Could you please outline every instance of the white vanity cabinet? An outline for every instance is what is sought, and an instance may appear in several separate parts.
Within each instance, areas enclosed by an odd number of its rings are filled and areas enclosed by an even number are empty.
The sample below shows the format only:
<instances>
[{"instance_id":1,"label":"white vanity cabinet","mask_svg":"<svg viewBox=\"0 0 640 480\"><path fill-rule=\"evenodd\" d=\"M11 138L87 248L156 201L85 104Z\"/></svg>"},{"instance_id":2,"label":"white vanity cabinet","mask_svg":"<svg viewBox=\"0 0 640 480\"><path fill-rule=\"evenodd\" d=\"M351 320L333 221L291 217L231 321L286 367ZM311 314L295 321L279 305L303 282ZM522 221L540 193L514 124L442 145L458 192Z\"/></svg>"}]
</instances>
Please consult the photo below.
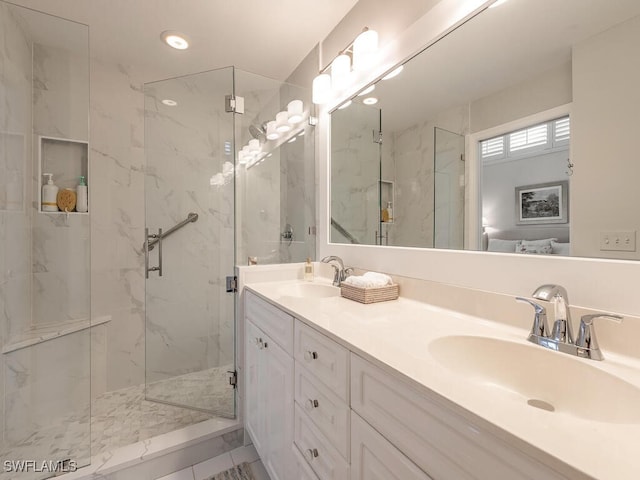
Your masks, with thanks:
<instances>
[{"instance_id":1,"label":"white vanity cabinet","mask_svg":"<svg viewBox=\"0 0 640 480\"><path fill-rule=\"evenodd\" d=\"M293 335L293 317L278 309L247 291L245 303L245 389L246 393L245 416L245 426L272 480L289 480L295 477L294 472L295 466L292 449L293 439L293 395L294 363L291 350Z\"/></svg>"},{"instance_id":2,"label":"white vanity cabinet","mask_svg":"<svg viewBox=\"0 0 640 480\"><path fill-rule=\"evenodd\" d=\"M296 319L294 328L295 394L294 443L320 480L349 480L349 452L350 410L348 405L349 385L349 350Z\"/></svg>"},{"instance_id":3,"label":"white vanity cabinet","mask_svg":"<svg viewBox=\"0 0 640 480\"><path fill-rule=\"evenodd\" d=\"M408 379L359 355L308 325L249 292L246 297L245 379L246 391L246 426L272 480L478 480L492 478L515 480L558 480L566 478L465 417Z\"/></svg>"}]
</instances>

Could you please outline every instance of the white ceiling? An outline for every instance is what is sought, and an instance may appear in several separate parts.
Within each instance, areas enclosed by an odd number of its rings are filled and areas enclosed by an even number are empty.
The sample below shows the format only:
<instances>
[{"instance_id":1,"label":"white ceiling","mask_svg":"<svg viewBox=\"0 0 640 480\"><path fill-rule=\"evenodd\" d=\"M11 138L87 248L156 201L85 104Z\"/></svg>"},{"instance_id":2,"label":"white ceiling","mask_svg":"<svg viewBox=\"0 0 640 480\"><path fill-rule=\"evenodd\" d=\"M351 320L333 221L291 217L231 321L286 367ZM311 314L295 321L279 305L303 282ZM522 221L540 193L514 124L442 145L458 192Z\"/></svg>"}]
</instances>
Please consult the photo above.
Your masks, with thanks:
<instances>
[{"instance_id":1,"label":"white ceiling","mask_svg":"<svg viewBox=\"0 0 640 480\"><path fill-rule=\"evenodd\" d=\"M551 69L570 63L572 46L627 19L640 15L640 0L511 0L498 7L488 9L407 63L403 72L393 79L379 82L374 95L381 100L375 107L382 108L383 130L398 131L419 123L455 106L461 106L538 76Z\"/></svg>"},{"instance_id":2,"label":"white ceiling","mask_svg":"<svg viewBox=\"0 0 640 480\"><path fill-rule=\"evenodd\" d=\"M285 80L317 43L324 39L358 0L84 0L9 0L13 3L90 25L90 45L92 57L131 66L142 74L144 82L233 65L242 69L280 80ZM176 51L160 42L160 33L166 30L177 30L189 36L192 47L185 51Z\"/></svg>"}]
</instances>

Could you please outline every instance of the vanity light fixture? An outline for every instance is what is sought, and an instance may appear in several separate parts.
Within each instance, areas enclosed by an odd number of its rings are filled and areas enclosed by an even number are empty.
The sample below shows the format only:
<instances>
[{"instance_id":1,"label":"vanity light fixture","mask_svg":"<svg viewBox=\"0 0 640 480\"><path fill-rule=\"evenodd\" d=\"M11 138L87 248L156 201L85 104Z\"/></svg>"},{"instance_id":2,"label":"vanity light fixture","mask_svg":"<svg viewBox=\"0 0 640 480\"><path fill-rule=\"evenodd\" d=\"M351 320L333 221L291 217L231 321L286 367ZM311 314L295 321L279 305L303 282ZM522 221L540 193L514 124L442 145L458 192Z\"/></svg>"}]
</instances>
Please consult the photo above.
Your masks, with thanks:
<instances>
[{"instance_id":1,"label":"vanity light fixture","mask_svg":"<svg viewBox=\"0 0 640 480\"><path fill-rule=\"evenodd\" d=\"M167 106L177 106L178 103L174 100L170 99L164 99L160 102L163 104Z\"/></svg>"},{"instance_id":2,"label":"vanity light fixture","mask_svg":"<svg viewBox=\"0 0 640 480\"><path fill-rule=\"evenodd\" d=\"M258 139L251 139L249 142L248 147L249 153L254 154L254 155L259 153L260 151L260 143Z\"/></svg>"},{"instance_id":3,"label":"vanity light fixture","mask_svg":"<svg viewBox=\"0 0 640 480\"><path fill-rule=\"evenodd\" d=\"M352 104L352 100L348 100L338 107L339 111L340 110L344 109L348 107Z\"/></svg>"},{"instance_id":4,"label":"vanity light fixture","mask_svg":"<svg viewBox=\"0 0 640 480\"><path fill-rule=\"evenodd\" d=\"M370 68L374 65L378 49L378 35L376 31L365 27L363 31L325 67L320 70L319 75L314 78L312 85L312 102L318 106L328 102L334 91L339 91L347 87L351 79L351 66L353 66L353 70L364 71ZM332 73L326 73L330 69Z\"/></svg>"},{"instance_id":5,"label":"vanity light fixture","mask_svg":"<svg viewBox=\"0 0 640 480\"><path fill-rule=\"evenodd\" d=\"M345 53L341 53L331 62L331 85L333 89L340 90L346 87L349 83L351 71L351 58Z\"/></svg>"},{"instance_id":6,"label":"vanity light fixture","mask_svg":"<svg viewBox=\"0 0 640 480\"><path fill-rule=\"evenodd\" d=\"M393 78L397 76L403 71L404 65L401 65L395 69L382 78L382 80L388 80Z\"/></svg>"},{"instance_id":7,"label":"vanity light fixture","mask_svg":"<svg viewBox=\"0 0 640 480\"><path fill-rule=\"evenodd\" d=\"M365 27L365 30L357 36L353 43L353 66L354 70L359 71L365 70L369 68L374 64L378 46L378 35L375 30L371 30Z\"/></svg>"},{"instance_id":8,"label":"vanity light fixture","mask_svg":"<svg viewBox=\"0 0 640 480\"><path fill-rule=\"evenodd\" d=\"M266 132L266 138L269 140L277 140L280 136L280 135L276 129L276 121L270 121L267 123Z\"/></svg>"},{"instance_id":9,"label":"vanity light fixture","mask_svg":"<svg viewBox=\"0 0 640 480\"><path fill-rule=\"evenodd\" d=\"M369 105L375 105L378 101L378 99L374 97L368 97L363 100L363 102L364 104Z\"/></svg>"},{"instance_id":10,"label":"vanity light fixture","mask_svg":"<svg viewBox=\"0 0 640 480\"><path fill-rule=\"evenodd\" d=\"M300 100L292 100L287 104L288 122L291 124L297 124L301 122L303 118L303 102Z\"/></svg>"},{"instance_id":11,"label":"vanity light fixture","mask_svg":"<svg viewBox=\"0 0 640 480\"><path fill-rule=\"evenodd\" d=\"M186 50L189 46L189 42L184 34L174 31L165 31L161 33L161 37L162 41L171 47L178 50Z\"/></svg>"},{"instance_id":12,"label":"vanity light fixture","mask_svg":"<svg viewBox=\"0 0 640 480\"><path fill-rule=\"evenodd\" d=\"M368 94L374 91L375 89L375 84L374 84L372 85L371 85L357 95L358 97L363 96Z\"/></svg>"},{"instance_id":13,"label":"vanity light fixture","mask_svg":"<svg viewBox=\"0 0 640 480\"><path fill-rule=\"evenodd\" d=\"M312 85L312 102L318 105L326 103L329 99L331 94L331 79L330 74L322 73L314 78Z\"/></svg>"},{"instance_id":14,"label":"vanity light fixture","mask_svg":"<svg viewBox=\"0 0 640 480\"><path fill-rule=\"evenodd\" d=\"M276 131L280 133L285 133L291 130L291 127L288 121L289 119L289 115L287 111L281 111L276 114Z\"/></svg>"}]
</instances>

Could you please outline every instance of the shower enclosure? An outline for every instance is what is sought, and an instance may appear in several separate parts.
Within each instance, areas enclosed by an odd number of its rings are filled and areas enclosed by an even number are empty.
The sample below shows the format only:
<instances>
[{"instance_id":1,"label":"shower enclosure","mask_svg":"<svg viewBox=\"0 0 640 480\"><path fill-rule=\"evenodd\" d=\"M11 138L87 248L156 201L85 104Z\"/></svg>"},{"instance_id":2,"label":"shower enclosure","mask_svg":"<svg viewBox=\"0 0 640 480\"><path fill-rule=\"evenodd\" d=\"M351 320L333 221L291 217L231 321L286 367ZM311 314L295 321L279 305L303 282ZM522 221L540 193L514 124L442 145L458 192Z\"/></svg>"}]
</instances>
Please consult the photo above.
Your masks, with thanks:
<instances>
[{"instance_id":1,"label":"shower enclosure","mask_svg":"<svg viewBox=\"0 0 640 480\"><path fill-rule=\"evenodd\" d=\"M146 399L227 417L235 416L234 391L230 386L235 370L235 298L226 278L233 279L235 263L245 263L250 256L258 263L275 263L301 261L308 256L314 256L315 246L309 227L314 224L313 170L313 136L304 134L310 131L308 90L229 67L211 71L145 84L145 149L146 153L145 198L147 234L146 253ZM302 120L288 125L276 140L266 138L266 125L293 100L302 100ZM250 143L253 151L239 152Z\"/></svg>"},{"instance_id":2,"label":"shower enclosure","mask_svg":"<svg viewBox=\"0 0 640 480\"><path fill-rule=\"evenodd\" d=\"M43 173L51 173L60 192L77 187L80 176L88 176L89 55L87 26L0 2L0 169L0 304L1 384L0 399L2 410L0 457L0 479L29 479L44 478L88 464L90 457L90 237L90 212L43 212L41 193Z\"/></svg>"},{"instance_id":3,"label":"shower enclosure","mask_svg":"<svg viewBox=\"0 0 640 480\"><path fill-rule=\"evenodd\" d=\"M338 243L460 249L464 246L465 154L465 135L448 131L426 121L417 126L393 125L393 119L387 121L383 109L361 103L357 98L349 106L334 110L331 114L331 241Z\"/></svg>"},{"instance_id":4,"label":"shower enclosure","mask_svg":"<svg viewBox=\"0 0 640 480\"><path fill-rule=\"evenodd\" d=\"M229 434L224 445L237 446L242 440L235 402L236 299L232 284L236 264L246 264L249 257L260 263L298 262L315 255L315 189L310 91L230 67L134 86L120 65L93 62L91 113L96 116L89 145L89 27L0 1L0 250L1 444L0 480L44 479L88 465L92 458L179 428L183 444L167 446L172 452L194 443L186 432L189 426L207 419ZM82 177L88 179L89 211L43 211L43 202L56 209L41 196L44 173L50 173L63 196L72 197ZM295 99L292 115L281 115L278 136L267 138L267 125ZM144 200L147 235L136 220L137 205ZM143 169L141 139L136 125L145 123Z\"/></svg>"}]
</instances>

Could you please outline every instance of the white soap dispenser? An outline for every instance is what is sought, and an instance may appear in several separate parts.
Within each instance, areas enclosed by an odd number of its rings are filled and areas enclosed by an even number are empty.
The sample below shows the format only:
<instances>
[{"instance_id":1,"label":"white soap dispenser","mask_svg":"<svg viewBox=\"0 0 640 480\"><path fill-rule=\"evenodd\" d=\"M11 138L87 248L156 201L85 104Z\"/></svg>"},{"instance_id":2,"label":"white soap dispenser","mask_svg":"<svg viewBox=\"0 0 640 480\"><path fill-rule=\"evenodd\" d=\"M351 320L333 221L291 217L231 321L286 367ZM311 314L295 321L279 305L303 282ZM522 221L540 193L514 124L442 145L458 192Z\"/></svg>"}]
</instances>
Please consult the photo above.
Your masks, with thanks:
<instances>
[{"instance_id":1,"label":"white soap dispenser","mask_svg":"<svg viewBox=\"0 0 640 480\"><path fill-rule=\"evenodd\" d=\"M388 218L387 222L393 222L394 219L393 212L392 202L390 200L387 204L387 214Z\"/></svg>"},{"instance_id":2,"label":"white soap dispenser","mask_svg":"<svg viewBox=\"0 0 640 480\"><path fill-rule=\"evenodd\" d=\"M86 184L85 177L80 175L79 183L76 190L77 196L76 211L79 212L84 213L88 211L88 188Z\"/></svg>"},{"instance_id":3,"label":"white soap dispenser","mask_svg":"<svg viewBox=\"0 0 640 480\"><path fill-rule=\"evenodd\" d=\"M57 196L59 189L53 182L53 174L49 173L44 173L43 176L48 178L46 184L43 184L42 189L41 209L45 212L56 212L59 210L57 204Z\"/></svg>"}]
</instances>

